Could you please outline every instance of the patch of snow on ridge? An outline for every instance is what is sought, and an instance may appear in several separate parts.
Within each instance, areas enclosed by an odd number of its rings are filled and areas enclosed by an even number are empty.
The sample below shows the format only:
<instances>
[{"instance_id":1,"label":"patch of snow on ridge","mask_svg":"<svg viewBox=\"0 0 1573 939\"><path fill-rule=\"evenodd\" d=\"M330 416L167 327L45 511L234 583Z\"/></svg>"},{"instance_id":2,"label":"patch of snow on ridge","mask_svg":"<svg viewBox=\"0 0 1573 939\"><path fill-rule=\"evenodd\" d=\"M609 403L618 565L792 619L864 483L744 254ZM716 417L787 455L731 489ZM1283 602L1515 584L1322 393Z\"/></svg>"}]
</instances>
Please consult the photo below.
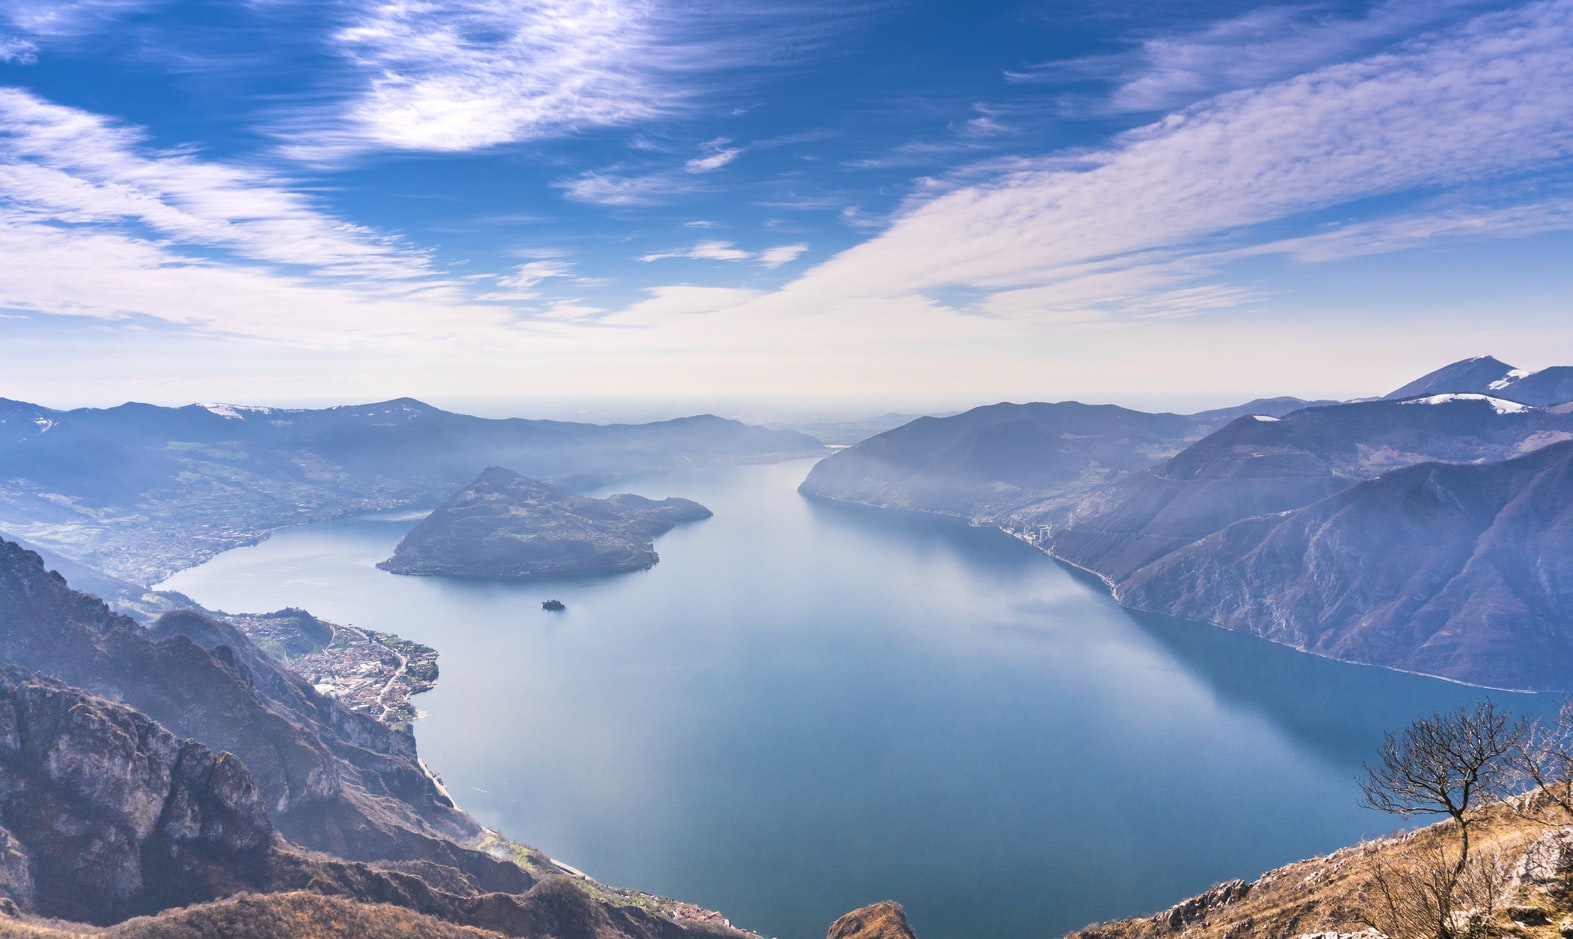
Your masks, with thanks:
<instances>
[{"instance_id":1,"label":"patch of snow on ridge","mask_svg":"<svg viewBox=\"0 0 1573 939\"><path fill-rule=\"evenodd\" d=\"M1531 408L1519 403L1480 394L1464 393L1454 393L1452 394L1442 394L1406 400L1399 403L1406 405L1422 404L1427 405L1445 404L1457 401L1484 401L1490 403L1497 414L1509 414L1522 412Z\"/></svg>"},{"instance_id":2,"label":"patch of snow on ridge","mask_svg":"<svg viewBox=\"0 0 1573 939\"><path fill-rule=\"evenodd\" d=\"M1535 374L1533 371L1524 369L1512 369L1502 378L1492 382L1488 386L1489 390L1498 391L1503 390L1520 380Z\"/></svg>"},{"instance_id":3,"label":"patch of snow on ridge","mask_svg":"<svg viewBox=\"0 0 1573 939\"><path fill-rule=\"evenodd\" d=\"M1249 415L1255 420L1261 422L1279 422L1281 418L1267 415Z\"/></svg>"},{"instance_id":4,"label":"patch of snow on ridge","mask_svg":"<svg viewBox=\"0 0 1573 939\"><path fill-rule=\"evenodd\" d=\"M52 427L56 426L56 422L48 418L41 416L34 418L34 423L40 428L39 432L40 434L48 432Z\"/></svg>"},{"instance_id":5,"label":"patch of snow on ridge","mask_svg":"<svg viewBox=\"0 0 1573 939\"><path fill-rule=\"evenodd\" d=\"M234 405L218 403L205 403L199 405L210 412L227 420L246 420L246 413L255 414L272 414L271 408L259 406Z\"/></svg>"}]
</instances>

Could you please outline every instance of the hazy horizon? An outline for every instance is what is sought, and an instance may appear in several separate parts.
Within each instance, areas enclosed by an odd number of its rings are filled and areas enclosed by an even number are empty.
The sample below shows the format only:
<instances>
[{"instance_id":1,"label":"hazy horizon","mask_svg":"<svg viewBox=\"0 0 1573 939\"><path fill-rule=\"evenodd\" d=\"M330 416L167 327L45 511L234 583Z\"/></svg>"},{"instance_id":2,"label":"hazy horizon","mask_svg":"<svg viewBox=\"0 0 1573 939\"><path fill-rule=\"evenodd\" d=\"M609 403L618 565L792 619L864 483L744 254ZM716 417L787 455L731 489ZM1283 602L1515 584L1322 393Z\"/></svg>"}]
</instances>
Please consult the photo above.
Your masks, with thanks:
<instances>
[{"instance_id":1,"label":"hazy horizon","mask_svg":"<svg viewBox=\"0 0 1573 939\"><path fill-rule=\"evenodd\" d=\"M166 407L222 405L312 409L360 405L408 397L447 411L489 418L520 418L599 423L646 423L704 414L762 424L842 423L892 416L940 416L995 404L1076 401L1087 404L1107 404L1148 412L1191 413L1246 404L1254 399L1291 396L1309 400L1349 400L1378 397L1434 369L1399 375L1387 386L1372 386L1369 379L1334 390L1336 384L1290 390L1260 386L1200 391L1194 390L1172 392L1105 390L1099 393L1077 393L1072 389L1032 396L987 393L943 395L872 396L809 394L786 396L716 394L680 396L650 395L551 395L529 396L454 394L421 395L387 389L383 394L343 400L318 393L276 393L253 399L208 397L192 399L173 389L141 388L144 393L117 397L111 390L88 396L78 391L62 400L43 399L0 387L0 396L54 409L110 408L131 402Z\"/></svg>"}]
</instances>

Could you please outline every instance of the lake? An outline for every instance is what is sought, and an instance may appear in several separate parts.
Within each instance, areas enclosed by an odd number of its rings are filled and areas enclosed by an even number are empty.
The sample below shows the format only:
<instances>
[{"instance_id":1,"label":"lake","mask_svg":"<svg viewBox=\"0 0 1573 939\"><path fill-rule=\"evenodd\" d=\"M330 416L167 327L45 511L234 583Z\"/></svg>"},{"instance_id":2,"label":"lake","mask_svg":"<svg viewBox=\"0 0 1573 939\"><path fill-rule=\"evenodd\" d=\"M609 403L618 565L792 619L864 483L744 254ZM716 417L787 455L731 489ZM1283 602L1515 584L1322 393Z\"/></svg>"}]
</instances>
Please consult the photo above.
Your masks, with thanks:
<instances>
[{"instance_id":1,"label":"lake","mask_svg":"<svg viewBox=\"0 0 1573 939\"><path fill-rule=\"evenodd\" d=\"M654 569L609 579L523 584L402 577L374 569L420 516L397 512L295 528L177 575L165 584L210 607L238 612L299 606L330 620L397 633L441 650L438 688L417 698L419 750L477 819L605 881L715 907L739 925L782 939L820 939L836 915L881 898L902 901L920 939L1056 936L1091 922L1157 911L1227 878L1246 877L1400 827L1399 820L1359 808L1356 779L1389 728L1478 699L1478 690L1384 670L1333 663L1207 626L1123 612L1098 584L1005 535L949 520L812 502L794 492L812 462L709 468L630 480L617 490L699 500L716 515L661 537ZM1498 702L1523 712L1551 707L1543 698L1497 694ZM567 604L560 614L540 609L552 597Z\"/></svg>"}]
</instances>

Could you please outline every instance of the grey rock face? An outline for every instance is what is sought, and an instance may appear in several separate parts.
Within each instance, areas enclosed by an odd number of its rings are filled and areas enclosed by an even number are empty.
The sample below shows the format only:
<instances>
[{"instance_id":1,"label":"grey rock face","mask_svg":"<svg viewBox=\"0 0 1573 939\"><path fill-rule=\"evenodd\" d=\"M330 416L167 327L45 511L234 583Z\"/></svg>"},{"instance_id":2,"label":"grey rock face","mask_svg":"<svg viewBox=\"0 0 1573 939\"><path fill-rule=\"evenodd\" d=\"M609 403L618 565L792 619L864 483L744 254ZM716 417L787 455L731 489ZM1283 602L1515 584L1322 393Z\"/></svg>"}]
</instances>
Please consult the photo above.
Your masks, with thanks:
<instances>
[{"instance_id":1,"label":"grey rock face","mask_svg":"<svg viewBox=\"0 0 1573 939\"><path fill-rule=\"evenodd\" d=\"M0 889L22 908L71 919L104 922L262 884L273 831L257 787L237 758L179 738L135 711L15 668L0 669L0 823L7 833L0 840Z\"/></svg>"}]
</instances>

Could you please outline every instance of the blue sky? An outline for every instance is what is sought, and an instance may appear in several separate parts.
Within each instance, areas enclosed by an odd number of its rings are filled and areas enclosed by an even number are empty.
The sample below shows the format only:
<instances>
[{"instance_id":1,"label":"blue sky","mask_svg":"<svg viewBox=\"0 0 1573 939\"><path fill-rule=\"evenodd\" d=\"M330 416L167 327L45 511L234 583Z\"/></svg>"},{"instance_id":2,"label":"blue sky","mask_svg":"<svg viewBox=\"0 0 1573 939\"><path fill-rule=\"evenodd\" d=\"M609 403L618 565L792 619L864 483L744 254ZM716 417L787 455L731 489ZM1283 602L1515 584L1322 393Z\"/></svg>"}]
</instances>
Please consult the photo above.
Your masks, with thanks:
<instances>
[{"instance_id":1,"label":"blue sky","mask_svg":"<svg viewBox=\"0 0 1573 939\"><path fill-rule=\"evenodd\" d=\"M138 401L324 404L413 395L447 406L520 412L635 396L671 409L748 410L751 405L948 408L1002 400L1077 398L1185 408L1269 393L1345 396L1380 393L1453 358L1489 353L1526 368L1573 362L1573 2L1386 1L1373 3L795 2L764 4L646 0L254 0L228 3L134 0L0 0L0 394L60 406Z\"/></svg>"}]
</instances>

